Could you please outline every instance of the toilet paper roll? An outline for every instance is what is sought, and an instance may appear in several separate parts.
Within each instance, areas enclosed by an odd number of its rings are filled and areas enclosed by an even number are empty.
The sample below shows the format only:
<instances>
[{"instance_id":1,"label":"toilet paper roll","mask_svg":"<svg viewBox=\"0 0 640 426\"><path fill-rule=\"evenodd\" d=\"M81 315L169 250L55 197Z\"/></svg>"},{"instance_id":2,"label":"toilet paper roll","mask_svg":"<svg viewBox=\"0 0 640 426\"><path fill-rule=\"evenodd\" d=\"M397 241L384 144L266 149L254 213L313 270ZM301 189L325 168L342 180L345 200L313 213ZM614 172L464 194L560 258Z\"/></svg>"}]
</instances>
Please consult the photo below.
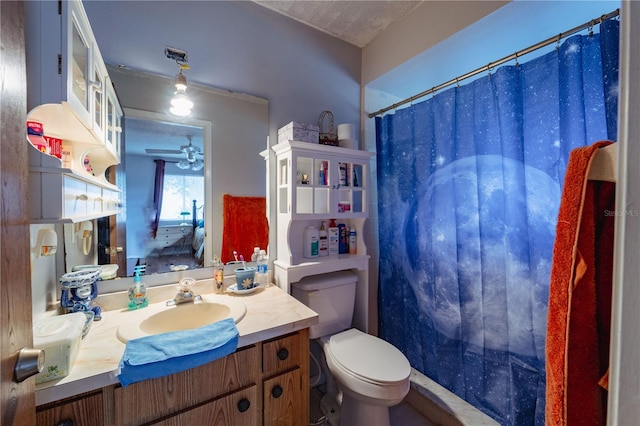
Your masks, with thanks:
<instances>
[{"instance_id":1,"label":"toilet paper roll","mask_svg":"<svg viewBox=\"0 0 640 426\"><path fill-rule=\"evenodd\" d=\"M337 129L338 133L338 138L339 140L348 139L355 139L355 128L353 124L339 124Z\"/></svg>"}]
</instances>

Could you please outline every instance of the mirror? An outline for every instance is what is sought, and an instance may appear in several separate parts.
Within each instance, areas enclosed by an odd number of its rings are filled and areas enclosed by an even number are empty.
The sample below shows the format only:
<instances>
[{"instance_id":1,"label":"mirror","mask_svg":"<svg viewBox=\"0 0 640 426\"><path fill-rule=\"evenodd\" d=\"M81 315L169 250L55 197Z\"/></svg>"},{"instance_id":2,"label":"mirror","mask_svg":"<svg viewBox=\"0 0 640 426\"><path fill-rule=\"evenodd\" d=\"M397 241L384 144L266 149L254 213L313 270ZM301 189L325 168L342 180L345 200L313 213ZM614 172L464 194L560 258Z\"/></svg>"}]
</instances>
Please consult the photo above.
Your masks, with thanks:
<instances>
[{"instance_id":1,"label":"mirror","mask_svg":"<svg viewBox=\"0 0 640 426\"><path fill-rule=\"evenodd\" d=\"M205 258L211 258L210 247L205 246L205 193L210 194L209 181L205 181L205 159L210 142L211 124L200 120L187 119L179 123L167 121L169 117L143 111L127 109L124 120L124 138L126 142L125 159L127 220L126 227L127 276L131 275L135 265L146 264L146 274L176 271L203 267ZM163 171L162 180L159 221L155 225L154 188L159 169Z\"/></svg>"},{"instance_id":2,"label":"mirror","mask_svg":"<svg viewBox=\"0 0 640 426\"><path fill-rule=\"evenodd\" d=\"M110 243L123 248L117 255L120 277L132 276L135 263L146 263L150 269L147 274L164 273L168 282L173 279L170 275L183 276L183 271L172 271L171 265L181 270L185 264L188 269L210 267L213 256L221 254L223 218L222 202L224 194L243 196L266 196L266 161L259 153L268 148L268 101L257 97L190 83L187 93L194 102L193 112L189 118L179 118L168 113L169 101L173 93L173 78L107 66L124 112L122 165L117 166L114 174L118 185L123 186L123 198L126 204L122 214L98 222L98 234L116 236ZM165 181L165 185L171 184L192 189L193 182L202 182L204 198L175 191L173 201L167 204L173 209L173 213L162 212L158 230L172 235L166 237L167 243L152 237L151 228L155 174L155 159L165 159L165 177L176 176ZM201 159L204 167L200 170L180 169L176 166L179 161L186 158L185 150L190 152L189 137L194 148L195 160ZM112 259L98 263L115 263Z\"/></svg>"}]
</instances>

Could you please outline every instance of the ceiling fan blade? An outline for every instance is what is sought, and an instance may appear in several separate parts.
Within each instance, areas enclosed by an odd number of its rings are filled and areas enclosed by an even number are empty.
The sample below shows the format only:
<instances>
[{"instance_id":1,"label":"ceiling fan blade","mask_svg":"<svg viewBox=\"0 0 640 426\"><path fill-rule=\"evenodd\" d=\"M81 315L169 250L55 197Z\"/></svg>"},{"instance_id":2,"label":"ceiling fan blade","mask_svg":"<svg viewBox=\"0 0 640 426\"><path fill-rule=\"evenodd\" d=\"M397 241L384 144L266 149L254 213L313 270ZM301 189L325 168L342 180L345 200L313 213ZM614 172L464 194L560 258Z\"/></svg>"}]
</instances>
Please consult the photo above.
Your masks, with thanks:
<instances>
[{"instance_id":1,"label":"ceiling fan blade","mask_svg":"<svg viewBox=\"0 0 640 426\"><path fill-rule=\"evenodd\" d=\"M182 154L184 153L180 150L164 149L150 149L148 148L144 151L148 154Z\"/></svg>"}]
</instances>

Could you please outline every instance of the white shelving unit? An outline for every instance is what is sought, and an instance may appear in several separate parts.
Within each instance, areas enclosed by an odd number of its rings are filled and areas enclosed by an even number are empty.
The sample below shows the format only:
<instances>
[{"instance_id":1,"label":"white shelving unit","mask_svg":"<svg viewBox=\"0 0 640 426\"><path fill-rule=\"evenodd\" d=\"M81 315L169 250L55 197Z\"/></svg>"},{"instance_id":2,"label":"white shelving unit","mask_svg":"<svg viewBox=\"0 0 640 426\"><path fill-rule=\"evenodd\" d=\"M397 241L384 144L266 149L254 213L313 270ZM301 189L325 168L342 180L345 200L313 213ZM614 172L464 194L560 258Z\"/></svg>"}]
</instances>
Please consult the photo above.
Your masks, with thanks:
<instances>
[{"instance_id":1,"label":"white shelving unit","mask_svg":"<svg viewBox=\"0 0 640 426\"><path fill-rule=\"evenodd\" d=\"M42 123L45 135L62 140L63 149L71 154L66 161L33 148L29 150L30 202L30 218L32 223L77 222L118 213L121 209L121 189L107 181L104 174L109 167L120 163L121 125L123 113L80 0L62 1L58 12L58 2L28 2L25 6L26 24L38 29L37 33L27 38L27 58L30 63L28 75L28 102L30 111L26 120Z\"/></svg>"},{"instance_id":2,"label":"white shelving unit","mask_svg":"<svg viewBox=\"0 0 640 426\"><path fill-rule=\"evenodd\" d=\"M274 262L274 282L288 293L292 284L308 276L344 270L354 270L358 275L355 316L353 325L367 332L368 314L369 257L363 236L364 223L368 217L368 188L371 156L375 155L370 152L296 141L281 142L271 148L276 156L276 180L277 184L276 199L277 221L276 258ZM337 224L344 223L346 227L355 229L357 234L357 254L340 254L308 259L303 257L303 234L306 227L313 224L319 229L322 221L328 223L334 218Z\"/></svg>"}]
</instances>

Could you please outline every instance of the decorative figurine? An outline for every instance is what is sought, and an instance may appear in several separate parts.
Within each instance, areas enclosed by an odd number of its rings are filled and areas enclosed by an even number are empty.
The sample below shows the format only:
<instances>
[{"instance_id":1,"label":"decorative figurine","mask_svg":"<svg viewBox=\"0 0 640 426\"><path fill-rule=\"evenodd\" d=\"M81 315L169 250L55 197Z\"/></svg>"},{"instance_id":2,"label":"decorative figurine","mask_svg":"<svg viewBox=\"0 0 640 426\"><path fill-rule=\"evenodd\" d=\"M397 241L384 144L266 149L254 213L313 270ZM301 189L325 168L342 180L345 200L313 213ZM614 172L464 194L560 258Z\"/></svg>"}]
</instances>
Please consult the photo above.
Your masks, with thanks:
<instances>
[{"instance_id":1,"label":"decorative figurine","mask_svg":"<svg viewBox=\"0 0 640 426\"><path fill-rule=\"evenodd\" d=\"M98 295L97 280L102 269L99 266L94 269L86 269L79 271L64 274L60 279L62 290L60 303L67 313L90 311L94 312L94 320L97 321L101 320L101 308L92 302Z\"/></svg>"}]
</instances>

